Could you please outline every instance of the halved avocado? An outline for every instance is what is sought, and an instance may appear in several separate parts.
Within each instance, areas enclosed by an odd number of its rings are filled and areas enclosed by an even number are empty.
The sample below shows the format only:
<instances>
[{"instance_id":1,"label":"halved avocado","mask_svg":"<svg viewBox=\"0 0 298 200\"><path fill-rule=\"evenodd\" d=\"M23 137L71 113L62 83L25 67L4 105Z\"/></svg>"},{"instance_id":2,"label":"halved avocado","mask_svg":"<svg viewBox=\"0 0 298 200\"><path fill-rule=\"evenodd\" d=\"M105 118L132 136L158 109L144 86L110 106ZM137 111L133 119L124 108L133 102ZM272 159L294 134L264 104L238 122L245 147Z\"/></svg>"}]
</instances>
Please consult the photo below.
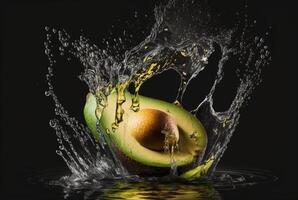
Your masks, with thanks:
<instances>
[{"instance_id":1,"label":"halved avocado","mask_svg":"<svg viewBox=\"0 0 298 200\"><path fill-rule=\"evenodd\" d=\"M112 130L112 125L115 119L116 103L117 96L115 92L108 96L108 104L103 111L100 122L105 131L109 129L108 133L112 142L114 150L124 165L130 173L142 175L147 175L151 176L156 175L163 175L169 172L171 165L171 159L169 153L155 148L149 148L145 145L136 137L135 133L138 127L132 125L138 116L138 113L150 113L151 117L145 118L138 124L150 123L145 120L155 120L154 123L164 123L170 120L162 120L166 117L161 117L161 120L154 119L155 116L167 116L175 122L179 131L178 151L175 151L174 156L179 173L181 173L194 168L203 155L207 144L207 136L204 128L200 122L190 113L179 106L161 100L140 96L139 95L140 109L137 113L130 109L132 97L131 93L125 92L126 101L121 105L124 110L123 121L119 123L119 127L113 132ZM93 135L98 139L99 135L96 129L96 117L95 113L96 105L96 99L92 94L88 94L87 97L84 112L85 120ZM150 130L146 132L150 134ZM151 127L151 125L146 127Z\"/></svg>"}]
</instances>

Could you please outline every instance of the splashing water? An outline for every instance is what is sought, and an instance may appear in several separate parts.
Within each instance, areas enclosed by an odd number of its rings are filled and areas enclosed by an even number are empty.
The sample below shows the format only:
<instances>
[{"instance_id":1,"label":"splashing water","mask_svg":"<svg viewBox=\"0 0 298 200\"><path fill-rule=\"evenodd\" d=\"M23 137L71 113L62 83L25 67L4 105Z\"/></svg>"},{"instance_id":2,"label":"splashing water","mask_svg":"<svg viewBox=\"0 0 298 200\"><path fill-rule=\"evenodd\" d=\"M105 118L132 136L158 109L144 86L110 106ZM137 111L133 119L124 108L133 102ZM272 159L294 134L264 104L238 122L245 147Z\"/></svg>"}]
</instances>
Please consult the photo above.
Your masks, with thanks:
<instances>
[{"instance_id":1,"label":"splashing water","mask_svg":"<svg viewBox=\"0 0 298 200\"><path fill-rule=\"evenodd\" d=\"M180 76L180 84L174 104L182 105L184 93L192 79L199 77L201 72L208 66L208 59L214 52L217 45L220 49L221 57L217 65L217 73L211 89L205 99L194 109L189 111L201 121L208 135L208 145L202 160L198 161L194 167L208 165L206 176L210 178L223 154L238 123L240 115L240 108L247 102L253 90L261 81L261 70L270 60L270 54L263 37L252 37L248 30L252 26L247 20L233 29L225 29L213 26L212 19L205 4L201 2L187 1L170 1L166 5L155 8L155 22L150 33L141 43L122 54L113 55L109 52L118 52L116 48L124 47L123 38L114 39L118 45L108 46L106 50L99 49L97 45L93 44L86 38L82 36L75 40L64 30L57 30L46 27L45 53L48 57L50 64L47 75L48 89L46 95L52 97L55 103L55 111L57 118L50 121L50 125L56 132L59 148L56 153L61 156L73 174L62 179L72 182L87 180L94 178L98 180L106 178L137 178L129 174L110 147L111 142L98 122L97 130L100 135L99 143L95 141L88 128L69 115L56 96L52 82L53 68L56 62L54 48L58 47L58 53L68 59L72 57L79 59L84 67L84 71L79 78L87 84L91 93L96 97L97 104L96 115L99 121L103 109L107 104L107 96L115 89L117 93L116 115L113 127L114 131L122 121L124 111L121 105L126 101L125 90L132 85L134 89L131 105L131 109L136 112L139 110L139 105L143 103L138 99L139 91L143 83L154 76L168 70L175 70ZM213 106L214 94L224 77L224 70L227 60L236 58L237 62L235 66L239 84L235 97L227 110L222 112L216 111ZM175 159L171 154L172 165L170 174L176 175ZM53 45L53 40L58 41L58 45ZM196 132L191 135L196 140Z\"/></svg>"}]
</instances>

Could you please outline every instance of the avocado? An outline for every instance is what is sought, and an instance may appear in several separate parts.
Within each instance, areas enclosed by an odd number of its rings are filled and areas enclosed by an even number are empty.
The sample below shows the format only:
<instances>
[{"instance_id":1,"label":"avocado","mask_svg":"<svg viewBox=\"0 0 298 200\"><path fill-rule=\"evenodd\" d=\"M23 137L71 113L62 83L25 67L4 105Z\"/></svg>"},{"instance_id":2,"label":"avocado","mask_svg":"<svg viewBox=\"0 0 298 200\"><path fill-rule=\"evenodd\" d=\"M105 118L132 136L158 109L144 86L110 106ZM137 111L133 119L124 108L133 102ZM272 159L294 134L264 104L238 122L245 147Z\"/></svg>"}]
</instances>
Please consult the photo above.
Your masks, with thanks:
<instances>
[{"instance_id":1,"label":"avocado","mask_svg":"<svg viewBox=\"0 0 298 200\"><path fill-rule=\"evenodd\" d=\"M116 154L130 173L145 176L149 176L166 175L170 169L172 161L169 152L164 151L166 141L171 146L178 146L178 149L174 151L174 158L179 174L184 174L188 171L197 167L197 163L202 159L207 145L207 135L204 128L198 119L180 106L160 100L139 95L139 103L140 101L139 111L136 112L130 109L133 95L128 92L124 92L126 100L122 105L124 112L122 121L116 130L112 131L112 125L115 120L117 93L113 92L107 98L107 105L101 114L100 123L106 134L110 137L113 149ZM99 134L96 130L96 122L97 120L95 112L96 108L96 99L93 95L89 93L86 99L86 103L84 109L84 116L87 124L95 138L99 139Z\"/></svg>"}]
</instances>

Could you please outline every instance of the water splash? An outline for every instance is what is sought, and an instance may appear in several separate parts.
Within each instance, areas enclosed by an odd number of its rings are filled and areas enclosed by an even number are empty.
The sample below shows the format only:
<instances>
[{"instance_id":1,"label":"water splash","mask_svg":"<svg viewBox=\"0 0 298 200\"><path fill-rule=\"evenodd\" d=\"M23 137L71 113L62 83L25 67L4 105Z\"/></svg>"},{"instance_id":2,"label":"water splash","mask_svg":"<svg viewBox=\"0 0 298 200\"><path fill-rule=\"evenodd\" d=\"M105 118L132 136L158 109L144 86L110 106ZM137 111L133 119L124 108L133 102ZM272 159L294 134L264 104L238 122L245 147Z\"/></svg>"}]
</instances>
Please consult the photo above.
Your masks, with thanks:
<instances>
[{"instance_id":1,"label":"water splash","mask_svg":"<svg viewBox=\"0 0 298 200\"><path fill-rule=\"evenodd\" d=\"M222 191L228 191L263 183L269 183L275 181L277 178L268 172L262 171L238 169L228 170L221 169L214 172L212 179L208 180L184 180L173 178L163 177L165 178L150 177L144 178L140 177L128 178L127 180L119 179L109 179L101 180L95 179L83 180L79 180L74 184L69 184L69 179L68 177L59 178L66 172L56 171L50 171L42 172L35 177L31 178L30 182L35 183L46 183L52 186L58 186L63 188L64 198L69 199L128 199L185 199L218 200L222 199L220 195Z\"/></svg>"},{"instance_id":2,"label":"water splash","mask_svg":"<svg viewBox=\"0 0 298 200\"><path fill-rule=\"evenodd\" d=\"M207 96L191 113L197 117L203 124L208 134L208 145L203 159L198 161L193 168L200 167L208 163L207 176L211 176L225 151L239 121L241 107L247 102L253 90L261 81L261 70L270 60L270 54L265 42L266 38L253 35L248 32L255 22L250 23L245 15L245 23L239 23L234 29L226 29L214 26L212 18L207 6L203 1L178 1L170 0L166 5L155 8L155 23L150 33L141 43L122 54L116 49L125 46L122 38L114 39L117 46L107 43L107 49L103 50L83 36L78 39L74 39L64 30L57 30L46 27L45 53L48 57L50 65L48 69L47 79L49 88L45 95L51 96L55 103L55 112L58 118L51 120L50 124L55 130L59 147L57 154L61 156L71 171L73 176L67 177L72 181L89 179L91 176L99 179L117 177L129 177L128 173L111 149L111 143L105 132L115 130L122 121L124 111L121 105L126 101L125 90L130 86L134 87L131 109L137 112L141 103L138 98L140 88L144 82L156 75L168 70L175 70L180 76L180 86L174 103L182 105L184 93L192 79L199 77L201 72L208 66L208 59L214 53L216 45L220 48L221 57L217 65L217 73L213 84ZM99 121L103 109L107 104L107 96L115 89L117 93L116 115L112 130L104 130L97 122L97 130L100 135L98 143L92 137L89 129L68 114L56 96L52 85L53 67L56 62L55 57L61 55L67 59L76 58L83 64L84 70L79 78L87 84L91 93L96 97L97 104L96 115ZM214 110L214 94L224 77L225 65L231 59L236 59L235 70L240 83L233 101L226 111L221 112ZM175 160L173 157L173 163L171 174L176 174ZM58 49L58 55L54 54L54 48ZM53 40L58 41L58 45L53 45ZM196 134L191 134L195 140Z\"/></svg>"}]
</instances>

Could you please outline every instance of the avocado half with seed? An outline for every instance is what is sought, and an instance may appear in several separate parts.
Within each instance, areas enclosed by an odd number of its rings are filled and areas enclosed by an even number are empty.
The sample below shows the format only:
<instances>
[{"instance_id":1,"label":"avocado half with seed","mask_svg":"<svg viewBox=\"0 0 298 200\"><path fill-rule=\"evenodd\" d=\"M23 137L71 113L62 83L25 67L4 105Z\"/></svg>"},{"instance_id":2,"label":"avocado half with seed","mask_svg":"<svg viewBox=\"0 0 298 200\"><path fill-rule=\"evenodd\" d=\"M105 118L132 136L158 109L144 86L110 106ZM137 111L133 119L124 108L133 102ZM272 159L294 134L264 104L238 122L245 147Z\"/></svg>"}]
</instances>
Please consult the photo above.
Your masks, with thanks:
<instances>
[{"instance_id":1,"label":"avocado half with seed","mask_svg":"<svg viewBox=\"0 0 298 200\"><path fill-rule=\"evenodd\" d=\"M171 157L169 152L164 151L166 137L169 136L168 141L170 145L177 143L179 149L174 151L174 157L179 174L184 174L196 168L198 163L203 157L207 143L207 136L204 128L200 122L190 113L179 106L163 101L142 96L139 96L140 108L137 113L130 109L132 97L131 93L125 92L126 101L121 105L124 110L123 121L119 123L119 127L113 132L112 125L115 119L117 94L114 92L108 96L108 104L104 109L100 121L101 125L104 130L108 130L103 134L108 134L111 140L113 149L122 163L131 174L135 174L143 176L153 176L166 175L169 173L171 165ZM99 134L96 130L96 117L95 113L96 105L96 99L90 92L87 96L84 111L85 120L93 135L98 140Z\"/></svg>"}]
</instances>

